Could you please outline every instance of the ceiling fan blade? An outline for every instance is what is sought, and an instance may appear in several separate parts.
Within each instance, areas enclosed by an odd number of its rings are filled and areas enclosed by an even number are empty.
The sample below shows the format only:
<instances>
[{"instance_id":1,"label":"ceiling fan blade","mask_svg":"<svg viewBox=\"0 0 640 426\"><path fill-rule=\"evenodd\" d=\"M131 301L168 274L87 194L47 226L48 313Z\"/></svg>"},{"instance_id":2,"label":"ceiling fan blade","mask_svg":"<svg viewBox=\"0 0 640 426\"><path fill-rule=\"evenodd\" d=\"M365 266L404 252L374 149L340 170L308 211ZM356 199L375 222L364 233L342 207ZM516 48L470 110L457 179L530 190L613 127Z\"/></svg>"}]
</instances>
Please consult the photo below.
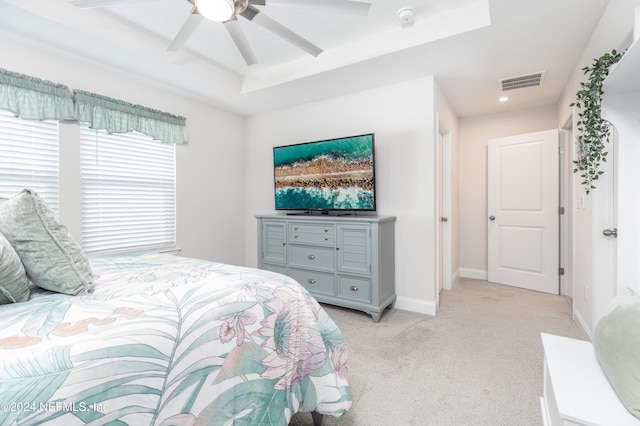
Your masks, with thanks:
<instances>
[{"instance_id":1,"label":"ceiling fan blade","mask_svg":"<svg viewBox=\"0 0 640 426\"><path fill-rule=\"evenodd\" d=\"M230 35L243 58L246 64L250 66L258 63L257 59L250 45L248 40L237 19L234 16L233 18L224 22L224 26Z\"/></svg>"},{"instance_id":2,"label":"ceiling fan blade","mask_svg":"<svg viewBox=\"0 0 640 426\"><path fill-rule=\"evenodd\" d=\"M204 18L197 10L194 6L192 11L175 37L169 46L167 50L170 51L176 52L180 51L192 35Z\"/></svg>"},{"instance_id":3,"label":"ceiling fan blade","mask_svg":"<svg viewBox=\"0 0 640 426\"><path fill-rule=\"evenodd\" d=\"M95 8L121 5L139 3L154 2L158 0L76 0L68 2L76 7L83 9Z\"/></svg>"},{"instance_id":4,"label":"ceiling fan blade","mask_svg":"<svg viewBox=\"0 0 640 426\"><path fill-rule=\"evenodd\" d=\"M356 15L361 16L367 16L371 7L370 3L346 0L256 0L249 3L254 4L272 6L278 6L295 7L308 9L312 9L316 11L332 13Z\"/></svg>"},{"instance_id":5,"label":"ceiling fan blade","mask_svg":"<svg viewBox=\"0 0 640 426\"><path fill-rule=\"evenodd\" d=\"M249 6L240 14L244 17L254 23L259 25L313 56L317 56L324 51L323 50L306 39L280 24L257 9L252 6Z\"/></svg>"}]
</instances>

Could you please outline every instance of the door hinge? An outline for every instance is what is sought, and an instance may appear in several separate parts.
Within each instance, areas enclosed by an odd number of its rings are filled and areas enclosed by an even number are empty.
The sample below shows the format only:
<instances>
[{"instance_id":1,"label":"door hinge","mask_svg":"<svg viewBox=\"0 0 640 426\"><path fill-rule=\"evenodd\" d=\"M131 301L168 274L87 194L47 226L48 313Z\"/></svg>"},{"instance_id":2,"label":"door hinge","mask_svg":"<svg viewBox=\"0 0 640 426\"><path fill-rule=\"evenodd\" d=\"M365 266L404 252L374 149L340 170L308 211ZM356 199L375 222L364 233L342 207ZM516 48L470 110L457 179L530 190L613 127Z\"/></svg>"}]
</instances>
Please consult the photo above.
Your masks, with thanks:
<instances>
[{"instance_id":1,"label":"door hinge","mask_svg":"<svg viewBox=\"0 0 640 426\"><path fill-rule=\"evenodd\" d=\"M558 269L558 273L561 277L562 276L565 274L565 269L561 267Z\"/></svg>"},{"instance_id":2,"label":"door hinge","mask_svg":"<svg viewBox=\"0 0 640 426\"><path fill-rule=\"evenodd\" d=\"M565 208L563 207L559 207L559 215L561 215L565 214Z\"/></svg>"}]
</instances>

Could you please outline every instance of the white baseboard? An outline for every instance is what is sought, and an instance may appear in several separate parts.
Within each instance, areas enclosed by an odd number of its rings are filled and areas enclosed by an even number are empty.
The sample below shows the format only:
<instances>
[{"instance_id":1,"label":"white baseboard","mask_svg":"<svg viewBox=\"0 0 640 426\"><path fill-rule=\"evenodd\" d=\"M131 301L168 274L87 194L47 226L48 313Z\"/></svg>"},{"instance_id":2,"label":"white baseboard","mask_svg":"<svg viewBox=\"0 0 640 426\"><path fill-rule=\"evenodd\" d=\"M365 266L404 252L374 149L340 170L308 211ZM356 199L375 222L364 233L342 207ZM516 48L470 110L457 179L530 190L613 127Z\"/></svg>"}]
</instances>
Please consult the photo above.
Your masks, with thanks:
<instances>
[{"instance_id":1,"label":"white baseboard","mask_svg":"<svg viewBox=\"0 0 640 426\"><path fill-rule=\"evenodd\" d=\"M437 302L398 296L396 299L394 307L398 309L435 316L437 312Z\"/></svg>"},{"instance_id":2,"label":"white baseboard","mask_svg":"<svg viewBox=\"0 0 640 426\"><path fill-rule=\"evenodd\" d=\"M586 334L591 341L592 339L592 332L589 328L578 310L574 309L573 310L574 319L578 325Z\"/></svg>"},{"instance_id":3,"label":"white baseboard","mask_svg":"<svg viewBox=\"0 0 640 426\"><path fill-rule=\"evenodd\" d=\"M487 280L488 278L488 272L485 270L474 269L468 268L459 268L459 276L462 278L466 278L483 280Z\"/></svg>"}]
</instances>

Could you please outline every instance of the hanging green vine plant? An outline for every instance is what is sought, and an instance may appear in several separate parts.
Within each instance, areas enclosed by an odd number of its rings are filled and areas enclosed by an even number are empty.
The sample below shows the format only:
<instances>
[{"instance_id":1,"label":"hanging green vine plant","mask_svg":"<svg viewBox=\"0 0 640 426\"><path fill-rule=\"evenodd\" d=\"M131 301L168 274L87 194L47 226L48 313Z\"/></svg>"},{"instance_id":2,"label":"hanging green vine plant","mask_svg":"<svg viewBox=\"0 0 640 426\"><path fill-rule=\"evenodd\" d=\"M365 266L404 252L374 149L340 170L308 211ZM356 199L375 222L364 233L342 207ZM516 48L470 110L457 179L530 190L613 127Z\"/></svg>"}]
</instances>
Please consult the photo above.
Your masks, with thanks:
<instances>
[{"instance_id":1,"label":"hanging green vine plant","mask_svg":"<svg viewBox=\"0 0 640 426\"><path fill-rule=\"evenodd\" d=\"M580 83L581 89L576 93L577 101L571 104L581 110L578 114L577 128L578 132L577 141L577 158L574 162L575 166L574 173L580 172L587 195L595 187L595 183L604 172L600 168L601 163L605 162L608 153L605 149L610 140L610 124L601 117L601 100L604 92L602 86L605 79L608 75L611 66L620 60L622 54L613 49L611 53L607 53L594 60L592 67L583 67L582 72L589 77L585 81Z\"/></svg>"}]
</instances>

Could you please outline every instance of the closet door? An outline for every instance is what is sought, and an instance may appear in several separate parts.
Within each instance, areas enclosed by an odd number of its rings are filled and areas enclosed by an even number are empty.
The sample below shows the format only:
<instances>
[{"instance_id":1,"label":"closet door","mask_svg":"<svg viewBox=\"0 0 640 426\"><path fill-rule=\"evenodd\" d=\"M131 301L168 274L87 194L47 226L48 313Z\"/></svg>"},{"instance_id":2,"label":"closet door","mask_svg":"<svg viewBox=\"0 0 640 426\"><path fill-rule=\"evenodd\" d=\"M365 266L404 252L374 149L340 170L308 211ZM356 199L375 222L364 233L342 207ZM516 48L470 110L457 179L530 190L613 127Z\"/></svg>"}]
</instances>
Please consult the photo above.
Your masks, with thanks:
<instances>
[{"instance_id":1,"label":"closet door","mask_svg":"<svg viewBox=\"0 0 640 426\"><path fill-rule=\"evenodd\" d=\"M494 282L559 295L559 173L558 130L551 130L489 140L488 148L488 280Z\"/></svg>"}]
</instances>

